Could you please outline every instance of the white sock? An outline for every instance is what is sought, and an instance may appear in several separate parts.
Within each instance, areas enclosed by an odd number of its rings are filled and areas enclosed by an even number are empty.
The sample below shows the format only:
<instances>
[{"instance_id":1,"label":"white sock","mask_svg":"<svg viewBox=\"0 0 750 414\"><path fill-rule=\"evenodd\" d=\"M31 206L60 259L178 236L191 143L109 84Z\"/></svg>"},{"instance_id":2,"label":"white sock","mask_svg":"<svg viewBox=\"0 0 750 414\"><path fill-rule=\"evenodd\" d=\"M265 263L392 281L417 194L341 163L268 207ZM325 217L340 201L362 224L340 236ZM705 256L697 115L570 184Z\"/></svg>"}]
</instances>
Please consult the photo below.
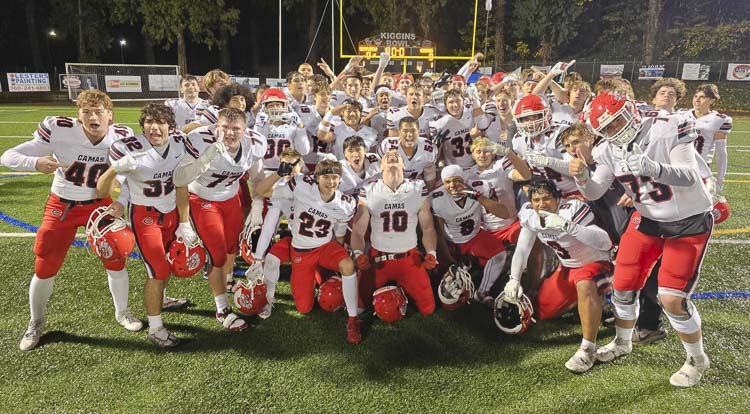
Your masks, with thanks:
<instances>
[{"instance_id":1,"label":"white sock","mask_svg":"<svg viewBox=\"0 0 750 414\"><path fill-rule=\"evenodd\" d=\"M166 302L167 298L166 288L164 289L163 290L163 302Z\"/></svg>"},{"instance_id":2,"label":"white sock","mask_svg":"<svg viewBox=\"0 0 750 414\"><path fill-rule=\"evenodd\" d=\"M507 252L503 251L489 259L485 265L481 282L479 288L479 292L489 292L502 271L506 258Z\"/></svg>"},{"instance_id":3,"label":"white sock","mask_svg":"<svg viewBox=\"0 0 750 414\"><path fill-rule=\"evenodd\" d=\"M126 269L123 269L118 271L112 270L107 270L109 288L112 296L116 314L121 314L128 310L128 301L129 279L128 273Z\"/></svg>"},{"instance_id":4,"label":"white sock","mask_svg":"<svg viewBox=\"0 0 750 414\"><path fill-rule=\"evenodd\" d=\"M591 350L596 350L596 343L585 339L582 339L581 346L581 348Z\"/></svg>"},{"instance_id":5,"label":"white sock","mask_svg":"<svg viewBox=\"0 0 750 414\"><path fill-rule=\"evenodd\" d=\"M214 298L216 306L217 312L221 312L226 309L230 307L229 306L226 294L221 293L223 294L216 295Z\"/></svg>"},{"instance_id":6,"label":"white sock","mask_svg":"<svg viewBox=\"0 0 750 414\"><path fill-rule=\"evenodd\" d=\"M40 279L34 274L30 283L29 290L29 301L31 316L31 320L40 320L44 319L46 308L54 286L54 276L46 279Z\"/></svg>"},{"instance_id":7,"label":"white sock","mask_svg":"<svg viewBox=\"0 0 750 414\"><path fill-rule=\"evenodd\" d=\"M265 259L263 271L265 282L267 289L267 297L272 303L275 293L275 288L279 278L280 266L280 260L275 256L271 254L268 254Z\"/></svg>"},{"instance_id":8,"label":"white sock","mask_svg":"<svg viewBox=\"0 0 750 414\"><path fill-rule=\"evenodd\" d=\"M234 280L233 273L229 273L225 275L226 282L228 283L228 284L233 282Z\"/></svg>"},{"instance_id":9,"label":"white sock","mask_svg":"<svg viewBox=\"0 0 750 414\"><path fill-rule=\"evenodd\" d=\"M347 310L348 316L353 317L357 317L358 294L356 273L354 274L346 276L342 275L342 282L343 294Z\"/></svg>"},{"instance_id":10,"label":"white sock","mask_svg":"<svg viewBox=\"0 0 750 414\"><path fill-rule=\"evenodd\" d=\"M635 328L622 328L616 325L615 324L616 335L615 339L619 339L628 341L628 342L632 341L632 337L633 329Z\"/></svg>"},{"instance_id":11,"label":"white sock","mask_svg":"<svg viewBox=\"0 0 750 414\"><path fill-rule=\"evenodd\" d=\"M163 327L163 324L162 319L160 313L159 315L153 316L149 315L147 316L149 325L149 334L153 334L161 328Z\"/></svg>"},{"instance_id":12,"label":"white sock","mask_svg":"<svg viewBox=\"0 0 750 414\"><path fill-rule=\"evenodd\" d=\"M683 346L686 351L688 356L697 357L704 357L705 353L703 346L703 341L702 336L698 341L693 343L689 343L682 341Z\"/></svg>"}]
</instances>

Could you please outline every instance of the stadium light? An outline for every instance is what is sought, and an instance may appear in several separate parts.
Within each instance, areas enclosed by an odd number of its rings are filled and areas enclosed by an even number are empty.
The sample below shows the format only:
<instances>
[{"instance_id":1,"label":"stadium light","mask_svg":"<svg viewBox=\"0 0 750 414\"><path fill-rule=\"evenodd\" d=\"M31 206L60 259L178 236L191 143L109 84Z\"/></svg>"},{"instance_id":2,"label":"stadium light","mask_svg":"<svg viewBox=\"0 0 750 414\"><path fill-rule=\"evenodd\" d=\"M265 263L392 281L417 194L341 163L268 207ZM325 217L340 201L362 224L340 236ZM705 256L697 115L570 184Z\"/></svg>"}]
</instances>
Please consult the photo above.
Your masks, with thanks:
<instances>
[{"instance_id":1,"label":"stadium light","mask_svg":"<svg viewBox=\"0 0 750 414\"><path fill-rule=\"evenodd\" d=\"M48 32L48 36L52 38L55 38L57 35L56 31L54 30L56 29L52 29Z\"/></svg>"},{"instance_id":2,"label":"stadium light","mask_svg":"<svg viewBox=\"0 0 750 414\"><path fill-rule=\"evenodd\" d=\"M121 64L124 64L124 54L123 49L124 47L127 43L125 39L121 39L119 42L121 51Z\"/></svg>"}]
</instances>

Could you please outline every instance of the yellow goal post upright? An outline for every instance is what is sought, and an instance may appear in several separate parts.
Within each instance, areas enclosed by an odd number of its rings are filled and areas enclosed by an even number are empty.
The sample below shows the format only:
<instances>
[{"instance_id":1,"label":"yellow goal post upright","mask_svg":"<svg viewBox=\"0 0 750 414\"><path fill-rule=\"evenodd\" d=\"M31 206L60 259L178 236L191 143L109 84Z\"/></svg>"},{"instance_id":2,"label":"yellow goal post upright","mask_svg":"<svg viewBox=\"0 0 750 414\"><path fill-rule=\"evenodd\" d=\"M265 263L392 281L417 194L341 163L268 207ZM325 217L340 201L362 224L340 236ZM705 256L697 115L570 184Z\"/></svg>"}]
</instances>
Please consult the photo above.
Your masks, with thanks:
<instances>
[{"instance_id":1,"label":"yellow goal post upright","mask_svg":"<svg viewBox=\"0 0 750 414\"><path fill-rule=\"evenodd\" d=\"M477 21L479 0L475 0L474 9L472 35L471 53L469 56L447 55L436 55L428 57L430 61L437 60L462 60L467 61L473 59L475 54L476 39ZM344 5L344 0L338 0L339 8L339 57L343 59L349 59L355 56L351 54L345 54L343 49L344 29L343 11ZM417 55L413 56L399 56L398 59L403 61L403 73L407 73L407 62L409 59L416 60L423 60L427 57L423 55ZM368 57L368 59L374 59L378 58L374 56L372 57Z\"/></svg>"}]
</instances>

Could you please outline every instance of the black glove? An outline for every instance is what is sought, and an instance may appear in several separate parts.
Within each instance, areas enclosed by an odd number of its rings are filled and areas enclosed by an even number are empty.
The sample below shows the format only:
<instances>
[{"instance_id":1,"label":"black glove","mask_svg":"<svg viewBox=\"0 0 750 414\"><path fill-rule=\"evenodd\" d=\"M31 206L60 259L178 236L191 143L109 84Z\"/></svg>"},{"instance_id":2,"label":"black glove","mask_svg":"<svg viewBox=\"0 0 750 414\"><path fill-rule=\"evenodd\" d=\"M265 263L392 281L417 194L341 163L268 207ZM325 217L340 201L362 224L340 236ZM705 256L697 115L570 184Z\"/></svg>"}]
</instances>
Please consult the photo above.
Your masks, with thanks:
<instances>
[{"instance_id":1,"label":"black glove","mask_svg":"<svg viewBox=\"0 0 750 414\"><path fill-rule=\"evenodd\" d=\"M434 83L434 88L440 88L444 85L448 83L452 75L448 71L444 71L441 75L439 79Z\"/></svg>"},{"instance_id":2,"label":"black glove","mask_svg":"<svg viewBox=\"0 0 750 414\"><path fill-rule=\"evenodd\" d=\"M461 191L461 193L465 196L474 200L476 200L481 196L481 192L479 191L474 190L470 189L466 189Z\"/></svg>"},{"instance_id":3,"label":"black glove","mask_svg":"<svg viewBox=\"0 0 750 414\"><path fill-rule=\"evenodd\" d=\"M431 140L433 144L439 148L444 140L446 139L450 131L447 129L445 129L441 131L441 132L433 134Z\"/></svg>"},{"instance_id":4,"label":"black glove","mask_svg":"<svg viewBox=\"0 0 750 414\"><path fill-rule=\"evenodd\" d=\"M277 174L282 177L290 175L293 169L300 161L298 158L294 163L280 162L279 166L277 170Z\"/></svg>"}]
</instances>

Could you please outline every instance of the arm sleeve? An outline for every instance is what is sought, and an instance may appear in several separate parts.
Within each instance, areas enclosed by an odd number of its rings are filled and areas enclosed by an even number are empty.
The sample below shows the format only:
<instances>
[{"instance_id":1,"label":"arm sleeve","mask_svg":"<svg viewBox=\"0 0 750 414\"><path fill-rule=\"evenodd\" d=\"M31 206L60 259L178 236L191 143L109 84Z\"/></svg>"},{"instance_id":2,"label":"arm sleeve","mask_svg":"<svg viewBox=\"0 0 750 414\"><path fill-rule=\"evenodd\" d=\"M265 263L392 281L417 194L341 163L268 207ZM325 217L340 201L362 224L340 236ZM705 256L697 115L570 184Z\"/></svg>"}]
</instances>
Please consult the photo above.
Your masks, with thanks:
<instances>
[{"instance_id":1,"label":"arm sleeve","mask_svg":"<svg viewBox=\"0 0 750 414\"><path fill-rule=\"evenodd\" d=\"M308 139L307 132L304 128L299 128L299 127L295 129L295 134L293 139L294 143L294 149L298 151L302 156L307 155L310 151L311 147L310 143L310 139Z\"/></svg>"},{"instance_id":2,"label":"arm sleeve","mask_svg":"<svg viewBox=\"0 0 750 414\"><path fill-rule=\"evenodd\" d=\"M562 159L553 157L549 157L548 162L548 167L565 176L570 176L569 168L570 160Z\"/></svg>"},{"instance_id":3,"label":"arm sleeve","mask_svg":"<svg viewBox=\"0 0 750 414\"><path fill-rule=\"evenodd\" d=\"M23 143L15 147L9 149L4 153L0 159L0 164L11 169L19 171L36 171L36 163L39 158L50 154L52 151L49 144L39 139L35 139Z\"/></svg>"},{"instance_id":4,"label":"arm sleeve","mask_svg":"<svg viewBox=\"0 0 750 414\"><path fill-rule=\"evenodd\" d=\"M697 162L695 158L695 153L692 143L681 143L674 146L670 152L670 164L666 164L660 163L661 169L661 173L657 179L660 183L677 186L690 186L700 179Z\"/></svg>"},{"instance_id":5,"label":"arm sleeve","mask_svg":"<svg viewBox=\"0 0 750 414\"><path fill-rule=\"evenodd\" d=\"M536 238L536 234L532 231L522 227L513 257L511 265L510 278L515 280L520 281L523 272L526 267L528 259Z\"/></svg>"},{"instance_id":6,"label":"arm sleeve","mask_svg":"<svg viewBox=\"0 0 750 414\"><path fill-rule=\"evenodd\" d=\"M718 179L719 187L723 185L724 178L726 174L727 168L727 144L726 139L715 140L715 151L717 170Z\"/></svg>"},{"instance_id":7,"label":"arm sleeve","mask_svg":"<svg viewBox=\"0 0 750 414\"><path fill-rule=\"evenodd\" d=\"M471 74L469 72L468 74L468 69L471 62L471 60L469 60L458 70L457 74L463 76L465 80L469 78L467 77Z\"/></svg>"},{"instance_id":8,"label":"arm sleeve","mask_svg":"<svg viewBox=\"0 0 750 414\"><path fill-rule=\"evenodd\" d=\"M610 250L612 246L612 242L607 232L596 225L586 225L575 224L569 233L579 241L591 247L601 250Z\"/></svg>"},{"instance_id":9,"label":"arm sleeve","mask_svg":"<svg viewBox=\"0 0 750 414\"><path fill-rule=\"evenodd\" d=\"M122 179L124 180L120 183L120 193L116 201L124 205L125 206L127 206L130 199L130 193L128 184L126 179ZM118 176L118 182L120 177L121 176Z\"/></svg>"},{"instance_id":10,"label":"arm sleeve","mask_svg":"<svg viewBox=\"0 0 750 414\"><path fill-rule=\"evenodd\" d=\"M593 175L590 176L585 182L581 183L576 180L576 184L581 193L589 200L596 200L602 197L609 188L614 178L614 176L607 166L603 165L599 165L596 169Z\"/></svg>"}]
</instances>

